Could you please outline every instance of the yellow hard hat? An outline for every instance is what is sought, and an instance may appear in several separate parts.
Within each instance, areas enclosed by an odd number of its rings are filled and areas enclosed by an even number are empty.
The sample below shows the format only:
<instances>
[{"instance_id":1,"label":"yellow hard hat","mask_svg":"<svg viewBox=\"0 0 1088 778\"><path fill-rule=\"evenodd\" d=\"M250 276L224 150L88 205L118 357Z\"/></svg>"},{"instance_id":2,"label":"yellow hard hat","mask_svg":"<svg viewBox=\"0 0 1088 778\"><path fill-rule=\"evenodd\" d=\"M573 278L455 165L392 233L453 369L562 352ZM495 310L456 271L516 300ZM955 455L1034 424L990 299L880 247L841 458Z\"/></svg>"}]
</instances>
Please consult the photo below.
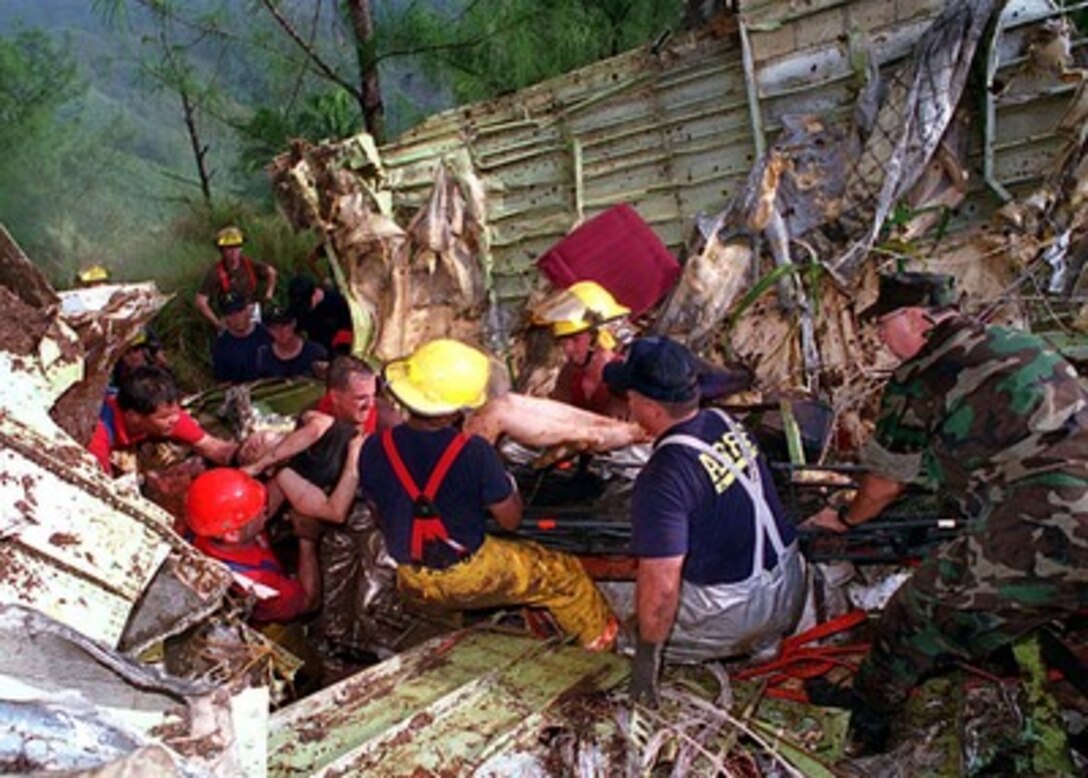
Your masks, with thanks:
<instances>
[{"instance_id":1,"label":"yellow hard hat","mask_svg":"<svg viewBox=\"0 0 1088 778\"><path fill-rule=\"evenodd\" d=\"M89 285L104 282L110 280L110 274L107 268L99 264L95 264L80 270L77 274L78 282L85 285Z\"/></svg>"},{"instance_id":2,"label":"yellow hard hat","mask_svg":"<svg viewBox=\"0 0 1088 778\"><path fill-rule=\"evenodd\" d=\"M601 324L624 316L630 313L630 309L620 304L604 287L593 281L580 281L541 304L533 315L535 323L552 327L553 334L557 337L563 337L581 332Z\"/></svg>"},{"instance_id":3,"label":"yellow hard hat","mask_svg":"<svg viewBox=\"0 0 1088 778\"><path fill-rule=\"evenodd\" d=\"M239 246L244 243L244 237L242 231L238 228L234 226L229 226L222 229L217 232L215 242L218 247L228 247Z\"/></svg>"},{"instance_id":4,"label":"yellow hard hat","mask_svg":"<svg viewBox=\"0 0 1088 778\"><path fill-rule=\"evenodd\" d=\"M389 389L401 403L417 414L424 416L439 416L457 412L467 408L478 408L486 402L490 368L490 361L487 355L476 349L458 341L449 339L437 339L423 344L409 357L391 362L384 368L384 378Z\"/></svg>"}]
</instances>

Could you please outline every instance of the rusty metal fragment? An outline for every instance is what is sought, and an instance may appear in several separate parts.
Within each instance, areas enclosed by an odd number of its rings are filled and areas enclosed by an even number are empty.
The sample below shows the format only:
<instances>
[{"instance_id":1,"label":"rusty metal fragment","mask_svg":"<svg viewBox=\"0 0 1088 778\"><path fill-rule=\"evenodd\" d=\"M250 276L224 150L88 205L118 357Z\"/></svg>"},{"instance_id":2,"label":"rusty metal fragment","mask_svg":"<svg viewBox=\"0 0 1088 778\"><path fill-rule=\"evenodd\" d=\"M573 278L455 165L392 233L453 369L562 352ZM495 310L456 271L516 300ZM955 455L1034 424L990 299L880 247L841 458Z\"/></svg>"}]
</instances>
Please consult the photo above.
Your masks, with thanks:
<instances>
[{"instance_id":1,"label":"rusty metal fragment","mask_svg":"<svg viewBox=\"0 0 1088 778\"><path fill-rule=\"evenodd\" d=\"M592 701L628 676L627 661L611 654L596 654L491 629L476 629L439 637L275 713L270 724L269 774L330 776L379 773L383 775L444 774L502 774L499 764L558 768L561 763L549 762L549 733L568 729L573 721L584 721L583 737L608 741L591 728L608 706L593 712ZM616 725L605 720L599 722L616 736ZM622 764L623 748L621 743L619 761L609 763L614 767Z\"/></svg>"},{"instance_id":2,"label":"rusty metal fragment","mask_svg":"<svg viewBox=\"0 0 1088 778\"><path fill-rule=\"evenodd\" d=\"M122 482L108 479L92 456L53 417L60 407L71 428L87 429L96 416L112 360L136 326L154 313L165 299L150 284L134 288L102 287L84 291L98 295L98 306L81 296L82 308L63 295L35 309L1 285L0 294L19 306L23 314L0 329L0 365L6 378L0 390L0 603L30 606L102 643L137 651L217 608L232 579L224 567L198 554L171 530L172 518ZM0 278L21 277L19 254L7 251L0 257ZM84 348L92 348L97 357L87 363ZM62 398L74 398L68 407Z\"/></svg>"}]
</instances>

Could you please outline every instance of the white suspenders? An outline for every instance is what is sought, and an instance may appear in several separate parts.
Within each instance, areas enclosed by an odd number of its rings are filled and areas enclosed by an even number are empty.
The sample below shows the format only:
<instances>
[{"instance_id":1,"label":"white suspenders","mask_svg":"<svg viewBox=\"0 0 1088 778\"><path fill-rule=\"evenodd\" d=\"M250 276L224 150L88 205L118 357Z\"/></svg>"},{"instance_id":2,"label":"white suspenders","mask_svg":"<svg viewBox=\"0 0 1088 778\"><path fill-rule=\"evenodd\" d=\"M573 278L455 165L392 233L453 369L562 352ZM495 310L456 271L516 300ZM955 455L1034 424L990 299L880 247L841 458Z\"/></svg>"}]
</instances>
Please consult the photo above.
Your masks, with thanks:
<instances>
[{"instance_id":1,"label":"white suspenders","mask_svg":"<svg viewBox=\"0 0 1088 778\"><path fill-rule=\"evenodd\" d=\"M677 433L666 437L655 446L655 450L667 445L677 445L687 447L710 457L731 472L747 493L752 503L755 520L755 541L753 550L752 571L749 580L764 572L764 552L766 539L770 541L777 557L781 558L785 547L765 495L762 479L757 460L758 453L738 424L719 408L709 408L710 412L719 416L728 427L740 447L745 448L751 457L750 474L746 474L738 463L718 451L706 442L691 435Z\"/></svg>"}]
</instances>

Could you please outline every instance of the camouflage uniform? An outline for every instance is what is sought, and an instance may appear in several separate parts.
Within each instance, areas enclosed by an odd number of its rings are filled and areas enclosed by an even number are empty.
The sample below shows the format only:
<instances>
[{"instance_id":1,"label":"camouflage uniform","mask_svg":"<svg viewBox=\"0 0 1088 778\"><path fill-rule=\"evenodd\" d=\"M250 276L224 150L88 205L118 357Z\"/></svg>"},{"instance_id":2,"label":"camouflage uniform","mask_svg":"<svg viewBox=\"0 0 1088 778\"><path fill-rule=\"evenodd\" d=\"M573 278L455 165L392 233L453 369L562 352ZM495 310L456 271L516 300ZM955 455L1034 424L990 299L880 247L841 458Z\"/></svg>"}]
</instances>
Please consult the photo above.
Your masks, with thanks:
<instances>
[{"instance_id":1,"label":"camouflage uniform","mask_svg":"<svg viewBox=\"0 0 1088 778\"><path fill-rule=\"evenodd\" d=\"M968 520L968 532L930 555L890 601L878 625L870 654L860 668L854 687L874 710L891 711L902 703L913 686L943 657L981 657L1036 627L1088 606L1088 396L1070 365L1027 333L982 325L958 316L938 322L922 350L898 368L885 392L875 435L864 453L865 463L873 473L901 482L923 481L956 503Z\"/></svg>"}]
</instances>

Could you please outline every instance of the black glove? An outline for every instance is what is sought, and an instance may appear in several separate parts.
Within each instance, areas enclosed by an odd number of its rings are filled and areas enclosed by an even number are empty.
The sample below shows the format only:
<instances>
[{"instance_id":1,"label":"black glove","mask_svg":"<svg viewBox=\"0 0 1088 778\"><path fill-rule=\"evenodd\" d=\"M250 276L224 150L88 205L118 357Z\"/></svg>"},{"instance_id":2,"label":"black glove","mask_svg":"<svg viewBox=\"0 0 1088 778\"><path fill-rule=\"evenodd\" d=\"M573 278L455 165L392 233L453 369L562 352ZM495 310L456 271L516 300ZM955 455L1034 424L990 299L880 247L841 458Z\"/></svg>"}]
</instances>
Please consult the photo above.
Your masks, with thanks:
<instances>
[{"instance_id":1,"label":"black glove","mask_svg":"<svg viewBox=\"0 0 1088 778\"><path fill-rule=\"evenodd\" d=\"M656 708L658 701L658 680L661 668L663 644L638 640L637 647L632 666L630 692L631 700L651 708Z\"/></svg>"}]
</instances>

